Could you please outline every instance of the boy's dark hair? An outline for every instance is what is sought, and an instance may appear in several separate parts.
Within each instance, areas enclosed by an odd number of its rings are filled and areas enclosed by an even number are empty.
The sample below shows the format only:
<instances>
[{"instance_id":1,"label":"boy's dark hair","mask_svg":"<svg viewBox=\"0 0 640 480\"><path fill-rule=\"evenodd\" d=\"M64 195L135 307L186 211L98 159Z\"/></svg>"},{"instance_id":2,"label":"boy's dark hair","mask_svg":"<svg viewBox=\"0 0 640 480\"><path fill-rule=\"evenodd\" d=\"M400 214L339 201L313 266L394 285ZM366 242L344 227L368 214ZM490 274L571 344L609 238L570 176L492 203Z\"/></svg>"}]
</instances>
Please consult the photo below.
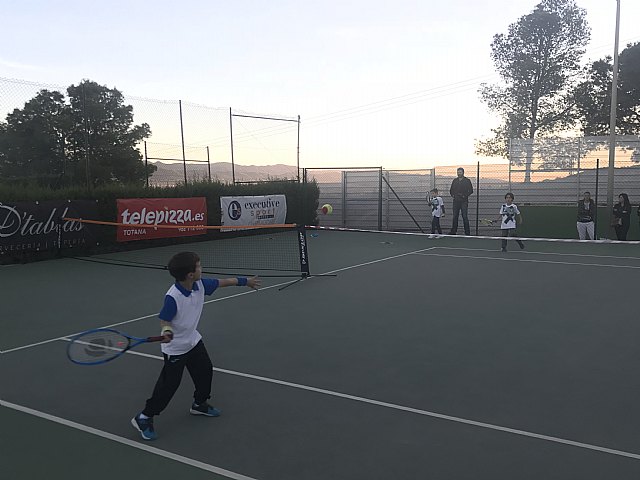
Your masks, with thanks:
<instances>
[{"instance_id":1,"label":"boy's dark hair","mask_svg":"<svg viewBox=\"0 0 640 480\"><path fill-rule=\"evenodd\" d=\"M588 191L585 191L584 194L586 194L590 195L592 194Z\"/></svg>"},{"instance_id":2,"label":"boy's dark hair","mask_svg":"<svg viewBox=\"0 0 640 480\"><path fill-rule=\"evenodd\" d=\"M438 193L438 189L436 188L432 188L431 191L432 192Z\"/></svg>"},{"instance_id":3,"label":"boy's dark hair","mask_svg":"<svg viewBox=\"0 0 640 480\"><path fill-rule=\"evenodd\" d=\"M512 201L515 197L514 194L510 192L509 192L505 194L504 198L506 199L507 197L511 197Z\"/></svg>"},{"instance_id":4,"label":"boy's dark hair","mask_svg":"<svg viewBox=\"0 0 640 480\"><path fill-rule=\"evenodd\" d=\"M189 273L195 272L196 268L196 265L200 260L199 256L193 252L181 252L174 255L170 260L168 264L168 269L170 273L177 281L184 281Z\"/></svg>"}]
</instances>

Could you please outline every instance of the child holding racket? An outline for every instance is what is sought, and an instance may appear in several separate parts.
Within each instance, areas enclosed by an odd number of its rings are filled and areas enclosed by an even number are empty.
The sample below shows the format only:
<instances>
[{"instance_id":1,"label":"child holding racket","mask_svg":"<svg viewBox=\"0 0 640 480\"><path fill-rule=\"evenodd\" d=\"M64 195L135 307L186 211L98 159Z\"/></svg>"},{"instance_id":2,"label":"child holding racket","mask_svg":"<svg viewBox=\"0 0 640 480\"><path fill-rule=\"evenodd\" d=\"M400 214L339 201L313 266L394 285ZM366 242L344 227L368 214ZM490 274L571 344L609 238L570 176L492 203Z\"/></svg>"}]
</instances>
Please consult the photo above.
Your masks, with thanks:
<instances>
[{"instance_id":1,"label":"child holding racket","mask_svg":"<svg viewBox=\"0 0 640 480\"><path fill-rule=\"evenodd\" d=\"M522 224L523 219L521 213L516 205L513 203L514 197L513 193L510 192L505 195L505 202L501 207L500 211L502 236L504 237L514 236L517 223ZM507 238L502 239L502 252L507 252ZM521 240L517 239L516 241L522 250L526 247Z\"/></svg>"},{"instance_id":2,"label":"child holding racket","mask_svg":"<svg viewBox=\"0 0 640 480\"><path fill-rule=\"evenodd\" d=\"M182 252L173 256L168 265L169 272L177 281L167 291L162 309L159 314L162 335L164 339L162 345L164 364L151 396L146 402L145 408L130 421L139 432L144 440L153 440L157 438L153 423L153 417L161 413L167 406L180 384L185 366L193 381L195 387L194 398L190 410L190 414L215 417L220 415L220 411L206 403L210 397L213 372L213 365L197 328L203 308L205 295L211 295L218 287L237 286L247 286L254 289L260 288L260 280L256 277L248 278L244 277L220 279L201 278L202 270L198 254L191 252Z\"/></svg>"},{"instance_id":3,"label":"child holding racket","mask_svg":"<svg viewBox=\"0 0 640 480\"><path fill-rule=\"evenodd\" d=\"M440 218L445 216L445 208L443 200L441 196L440 197L437 188L433 188L430 192L427 199L432 211L431 235L437 232L442 235L442 229L440 223Z\"/></svg>"}]
</instances>

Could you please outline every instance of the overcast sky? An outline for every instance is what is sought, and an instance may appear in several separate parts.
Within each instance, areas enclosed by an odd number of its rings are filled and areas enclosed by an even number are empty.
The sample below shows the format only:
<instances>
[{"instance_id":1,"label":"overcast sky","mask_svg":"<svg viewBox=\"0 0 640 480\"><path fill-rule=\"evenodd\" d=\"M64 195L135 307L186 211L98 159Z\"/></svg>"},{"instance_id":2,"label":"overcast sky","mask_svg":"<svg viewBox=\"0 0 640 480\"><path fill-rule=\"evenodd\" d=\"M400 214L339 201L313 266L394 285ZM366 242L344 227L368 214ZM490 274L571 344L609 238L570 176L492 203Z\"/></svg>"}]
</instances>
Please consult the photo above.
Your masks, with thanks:
<instances>
[{"instance_id":1,"label":"overcast sky","mask_svg":"<svg viewBox=\"0 0 640 480\"><path fill-rule=\"evenodd\" d=\"M228 160L228 110L301 119L301 166L383 166L387 168L421 168L439 164L474 163L474 139L487 135L498 121L487 113L477 94L479 83L497 81L490 58L491 38L532 10L537 0L449 0L437 3L423 0L312 1L254 0L114 1L106 2L2 0L3 21L0 31L0 77L63 87L87 78L122 91L127 97L189 102L221 109L185 109L185 141L190 145L211 145L217 160ZM239 163L295 163L296 124L234 118L234 136L238 134ZM585 61L613 54L616 0L576 0L586 11L592 34ZM153 131L152 142L179 143L179 123L175 103L137 102L141 104L136 121L148 121ZM622 0L621 50L627 42L640 41L640 0ZM38 86L25 87L0 81L1 108L23 106L22 95Z\"/></svg>"}]
</instances>

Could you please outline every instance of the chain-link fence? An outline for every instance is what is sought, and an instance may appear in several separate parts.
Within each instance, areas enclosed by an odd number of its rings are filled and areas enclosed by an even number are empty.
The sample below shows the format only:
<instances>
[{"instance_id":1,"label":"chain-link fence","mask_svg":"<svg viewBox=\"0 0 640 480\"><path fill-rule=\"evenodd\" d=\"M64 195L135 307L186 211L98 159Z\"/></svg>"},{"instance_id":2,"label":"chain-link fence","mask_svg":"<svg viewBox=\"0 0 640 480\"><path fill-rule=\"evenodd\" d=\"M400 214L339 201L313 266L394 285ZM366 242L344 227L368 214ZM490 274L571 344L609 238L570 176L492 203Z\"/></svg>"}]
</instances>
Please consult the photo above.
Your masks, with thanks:
<instances>
[{"instance_id":1,"label":"chain-link fence","mask_svg":"<svg viewBox=\"0 0 640 480\"><path fill-rule=\"evenodd\" d=\"M320 225L334 227L431 232L431 209L426 199L431 189L436 188L444 201L446 214L440 221L444 233L448 233L452 225L452 203L450 188L459 167L464 168L464 175L471 180L474 190L468 201L468 216L472 235L494 235L499 233L499 212L506 193L511 191L515 196L515 201L532 221L524 223L523 233L534 236L574 237L578 201L586 190L597 201L602 218L607 212L608 138L544 139L544 145L534 142L512 142L511 163L442 166L421 170L388 170L381 168L304 168L303 180L317 182L320 192L319 206L327 203L333 205L333 215L319 215ZM635 207L640 203L640 137L626 136L617 139L614 175L614 200L621 193L626 193ZM601 218L599 231L606 236L608 227ZM459 230L463 227L460 217Z\"/></svg>"},{"instance_id":2,"label":"chain-link fence","mask_svg":"<svg viewBox=\"0 0 640 480\"><path fill-rule=\"evenodd\" d=\"M142 159L153 172L147 181L148 185L172 185L186 181L210 178L225 182L250 182L271 179L298 179L299 118L282 118L283 122L275 122L228 108L207 106L176 100L162 100L123 95L123 104L131 107L134 125L149 124L150 135L134 145ZM0 123L6 121L9 115L17 111L32 113L48 111L42 99L33 102L43 90L61 95L63 104L69 105L68 86L32 82L15 79L0 78ZM58 156L47 161L59 163L55 168L47 167L56 176L69 176L71 172L68 141L61 127L53 134L61 152ZM88 163L82 168L91 170L91 163L97 165L102 159L91 148L92 138L90 126L85 125L85 134L80 146L93 153L83 156L79 163ZM39 179L44 176L42 172L21 168L25 178ZM82 116L82 109L74 113Z\"/></svg>"}]
</instances>

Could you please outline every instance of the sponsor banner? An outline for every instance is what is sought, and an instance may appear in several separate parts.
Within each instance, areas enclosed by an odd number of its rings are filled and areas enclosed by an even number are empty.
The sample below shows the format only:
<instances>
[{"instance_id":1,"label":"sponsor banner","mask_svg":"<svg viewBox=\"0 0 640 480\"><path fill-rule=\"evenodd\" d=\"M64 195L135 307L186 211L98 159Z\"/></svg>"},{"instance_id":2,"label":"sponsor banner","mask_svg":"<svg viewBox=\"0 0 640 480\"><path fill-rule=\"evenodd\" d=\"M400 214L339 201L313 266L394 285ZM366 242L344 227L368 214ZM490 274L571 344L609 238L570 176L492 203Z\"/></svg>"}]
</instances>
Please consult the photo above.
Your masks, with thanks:
<instances>
[{"instance_id":1,"label":"sponsor banner","mask_svg":"<svg viewBox=\"0 0 640 480\"><path fill-rule=\"evenodd\" d=\"M229 226L237 225L240 226L255 225L284 224L286 220L287 208L286 199L286 195L269 195L266 196L220 197L222 216L222 225Z\"/></svg>"},{"instance_id":2,"label":"sponsor banner","mask_svg":"<svg viewBox=\"0 0 640 480\"><path fill-rule=\"evenodd\" d=\"M198 197L194 198L155 198L133 199L117 199L118 222L127 226L118 226L117 235L117 242L123 242L137 240L178 237L187 236L201 235L206 233L206 229L193 227L207 225L207 206L205 197ZM183 228L154 228L155 225L167 225L178 226Z\"/></svg>"},{"instance_id":3,"label":"sponsor banner","mask_svg":"<svg viewBox=\"0 0 640 480\"><path fill-rule=\"evenodd\" d=\"M43 202L23 202L0 204L0 254L16 254L41 251L51 251L62 248L80 247L95 245L95 241L89 226L75 221L66 221L62 218L95 218L97 214L96 202L92 201L45 201Z\"/></svg>"}]
</instances>

